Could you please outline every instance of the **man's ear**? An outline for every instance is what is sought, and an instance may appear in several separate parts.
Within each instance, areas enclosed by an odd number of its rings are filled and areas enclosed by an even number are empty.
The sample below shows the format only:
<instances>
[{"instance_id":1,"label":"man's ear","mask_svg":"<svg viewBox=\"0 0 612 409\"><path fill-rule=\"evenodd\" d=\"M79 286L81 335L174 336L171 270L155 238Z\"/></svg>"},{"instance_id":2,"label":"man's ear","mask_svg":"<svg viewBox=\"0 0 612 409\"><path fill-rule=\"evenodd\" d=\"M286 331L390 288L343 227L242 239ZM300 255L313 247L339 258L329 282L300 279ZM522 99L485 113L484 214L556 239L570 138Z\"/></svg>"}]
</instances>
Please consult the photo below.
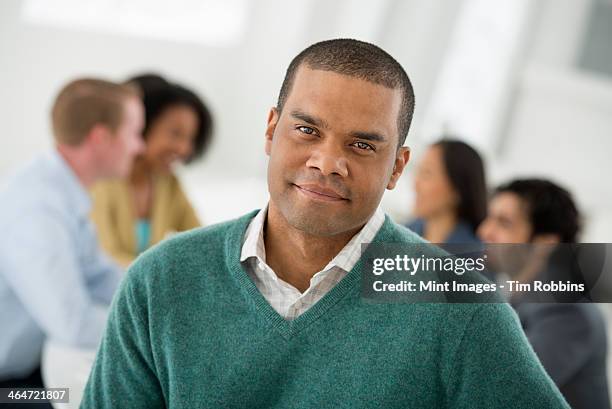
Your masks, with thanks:
<instances>
[{"instance_id":1,"label":"man's ear","mask_svg":"<svg viewBox=\"0 0 612 409\"><path fill-rule=\"evenodd\" d=\"M392 190L395 186L403 171L410 158L410 148L406 147L400 147L397 153L395 160L393 171L387 186L387 190Z\"/></svg>"},{"instance_id":2,"label":"man's ear","mask_svg":"<svg viewBox=\"0 0 612 409\"><path fill-rule=\"evenodd\" d=\"M270 155L272 143L273 138L275 129L278 122L279 117L279 113L277 108L273 107L270 110L268 117L266 130L265 135L265 151L268 156Z\"/></svg>"},{"instance_id":3,"label":"man's ear","mask_svg":"<svg viewBox=\"0 0 612 409\"><path fill-rule=\"evenodd\" d=\"M111 131L108 127L102 124L95 124L89 131L85 137L82 143L89 144L96 149L100 147L105 146L110 140L114 136Z\"/></svg>"}]
</instances>

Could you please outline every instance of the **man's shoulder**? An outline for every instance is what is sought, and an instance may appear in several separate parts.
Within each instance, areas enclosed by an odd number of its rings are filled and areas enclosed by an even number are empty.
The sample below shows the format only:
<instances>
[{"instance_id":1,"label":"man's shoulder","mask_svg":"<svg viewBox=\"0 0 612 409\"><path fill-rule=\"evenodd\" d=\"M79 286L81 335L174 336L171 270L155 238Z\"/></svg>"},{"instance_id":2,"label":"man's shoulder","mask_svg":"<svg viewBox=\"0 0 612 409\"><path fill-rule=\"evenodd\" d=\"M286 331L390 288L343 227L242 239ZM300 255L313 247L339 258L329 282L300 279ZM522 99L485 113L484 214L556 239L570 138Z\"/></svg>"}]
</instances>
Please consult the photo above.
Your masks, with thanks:
<instances>
[{"instance_id":1,"label":"man's shoulder","mask_svg":"<svg viewBox=\"0 0 612 409\"><path fill-rule=\"evenodd\" d=\"M24 185L26 183L34 183L39 184L44 175L43 169L44 163L42 156L38 156L30 160L11 170L3 179L0 184L0 195L12 194L23 191L24 192L34 190Z\"/></svg>"},{"instance_id":2,"label":"man's shoulder","mask_svg":"<svg viewBox=\"0 0 612 409\"><path fill-rule=\"evenodd\" d=\"M153 296L156 300L156 308L165 308L180 302L188 302L195 297L189 297L188 294L204 294L208 291L217 294L213 289L227 288L222 283L227 283L231 278L229 263L234 257L238 260L242 236L255 211L239 218L201 228L194 229L165 240L141 254L131 265L122 284L120 294L139 300L149 299Z\"/></svg>"},{"instance_id":3,"label":"man's shoulder","mask_svg":"<svg viewBox=\"0 0 612 409\"><path fill-rule=\"evenodd\" d=\"M45 169L45 162L42 157L38 157L14 171L0 186L0 224L6 226L14 222L18 223L25 217L29 219L42 215L57 216L63 217L68 210L64 204L65 197Z\"/></svg>"},{"instance_id":4,"label":"man's shoulder","mask_svg":"<svg viewBox=\"0 0 612 409\"><path fill-rule=\"evenodd\" d=\"M176 235L160 243L158 251L162 252L167 251L174 251L180 248L203 251L213 250L217 250L219 245L224 244L225 240L241 240L248 224L258 211L254 211L237 218L203 227L193 229Z\"/></svg>"},{"instance_id":5,"label":"man's shoulder","mask_svg":"<svg viewBox=\"0 0 612 409\"><path fill-rule=\"evenodd\" d=\"M388 215L379 235L373 242L374 246L368 247L367 256L385 259L395 259L397 255L405 255L413 259L426 260L422 262L417 273L420 280L425 282L429 281L447 285L452 289L454 282L460 283L471 291L451 291L444 294L448 303L457 304L503 303L504 301L496 291L490 291L495 285L475 268L471 269L460 267L465 265L467 259L474 260L480 253L458 252L453 248L447 248L427 241L408 228L393 222ZM425 267L425 262L433 267ZM469 246L469 250L473 250L473 246ZM487 287L486 291L480 289ZM476 266L475 260L472 265Z\"/></svg>"},{"instance_id":6,"label":"man's shoulder","mask_svg":"<svg viewBox=\"0 0 612 409\"><path fill-rule=\"evenodd\" d=\"M379 254L408 254L414 257L444 257L449 255L446 251L437 245L429 242L410 229L393 221L387 214L384 223L376 236L368 248L368 252Z\"/></svg>"},{"instance_id":7,"label":"man's shoulder","mask_svg":"<svg viewBox=\"0 0 612 409\"><path fill-rule=\"evenodd\" d=\"M388 244L392 243L403 244L427 244L428 242L408 227L399 224L393 221L389 215L385 215L385 220L379 232L379 236L377 241L381 244Z\"/></svg>"}]
</instances>

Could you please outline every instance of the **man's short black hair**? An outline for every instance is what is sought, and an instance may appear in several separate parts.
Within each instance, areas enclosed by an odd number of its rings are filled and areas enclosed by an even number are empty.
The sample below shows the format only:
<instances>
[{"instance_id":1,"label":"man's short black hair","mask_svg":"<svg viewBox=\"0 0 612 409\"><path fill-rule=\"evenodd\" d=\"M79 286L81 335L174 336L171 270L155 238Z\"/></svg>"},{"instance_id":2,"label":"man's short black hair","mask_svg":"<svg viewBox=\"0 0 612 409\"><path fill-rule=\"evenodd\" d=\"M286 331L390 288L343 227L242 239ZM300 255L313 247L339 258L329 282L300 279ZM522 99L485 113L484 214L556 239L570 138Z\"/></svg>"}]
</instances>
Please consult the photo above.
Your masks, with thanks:
<instances>
[{"instance_id":1,"label":"man's short black hair","mask_svg":"<svg viewBox=\"0 0 612 409\"><path fill-rule=\"evenodd\" d=\"M366 42L352 39L334 39L316 43L305 49L292 60L288 68L278 97L277 108L280 112L290 92L298 68L303 64L312 69L329 71L361 79L393 89L402 89L402 103L398 119L399 147L404 144L409 129L413 114L415 101L412 85L406 72L396 60L386 52L377 46Z\"/></svg>"},{"instance_id":2,"label":"man's short black hair","mask_svg":"<svg viewBox=\"0 0 612 409\"><path fill-rule=\"evenodd\" d=\"M581 228L581 218L579 212L571 195L568 191L552 182L544 179L519 179L500 186L495 190L495 194L504 193L513 193L520 197L526 205L529 221L532 227L532 236L540 234L558 234L562 243L575 243Z\"/></svg>"}]
</instances>

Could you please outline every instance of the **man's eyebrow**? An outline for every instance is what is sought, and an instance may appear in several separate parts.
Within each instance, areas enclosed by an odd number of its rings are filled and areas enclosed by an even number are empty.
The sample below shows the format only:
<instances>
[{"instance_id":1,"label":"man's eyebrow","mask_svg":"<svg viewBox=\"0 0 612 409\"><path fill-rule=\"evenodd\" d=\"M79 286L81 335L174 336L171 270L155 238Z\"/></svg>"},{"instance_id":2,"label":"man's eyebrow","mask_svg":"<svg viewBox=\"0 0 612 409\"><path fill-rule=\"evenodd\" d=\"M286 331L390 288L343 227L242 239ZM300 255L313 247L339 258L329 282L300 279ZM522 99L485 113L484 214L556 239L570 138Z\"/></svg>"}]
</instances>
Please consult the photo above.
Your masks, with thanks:
<instances>
[{"instance_id":1,"label":"man's eyebrow","mask_svg":"<svg viewBox=\"0 0 612 409\"><path fill-rule=\"evenodd\" d=\"M351 132L351 136L357 138L371 141L380 142L385 142L386 138L381 134L375 132L353 131L355 132Z\"/></svg>"},{"instance_id":2,"label":"man's eyebrow","mask_svg":"<svg viewBox=\"0 0 612 409\"><path fill-rule=\"evenodd\" d=\"M313 116L302 111L298 110L295 110L291 112L291 116L300 120L321 128L329 128L327 122L319 118Z\"/></svg>"}]
</instances>

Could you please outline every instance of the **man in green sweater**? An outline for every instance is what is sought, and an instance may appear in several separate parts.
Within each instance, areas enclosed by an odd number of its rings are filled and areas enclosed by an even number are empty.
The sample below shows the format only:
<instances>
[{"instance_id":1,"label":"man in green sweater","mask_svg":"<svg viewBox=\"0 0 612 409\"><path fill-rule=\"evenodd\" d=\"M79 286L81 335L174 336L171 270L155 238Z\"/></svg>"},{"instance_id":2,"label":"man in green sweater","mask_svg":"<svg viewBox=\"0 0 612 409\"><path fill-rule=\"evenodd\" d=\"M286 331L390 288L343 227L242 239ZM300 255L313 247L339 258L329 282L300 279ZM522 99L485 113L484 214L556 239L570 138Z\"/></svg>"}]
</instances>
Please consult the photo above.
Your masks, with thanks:
<instances>
[{"instance_id":1,"label":"man in green sweater","mask_svg":"<svg viewBox=\"0 0 612 409\"><path fill-rule=\"evenodd\" d=\"M84 394L82 408L489 408L568 408L529 346L512 310L505 304L368 303L361 298L360 282L365 263L360 253L362 243L422 243L416 235L391 221L378 207L385 189L393 189L409 158L409 149L403 146L413 114L414 94L407 74L391 56L373 44L344 39L321 42L306 48L290 63L276 106L269 112L264 149L269 156L268 179L270 198L267 207L235 220L176 236L142 255L131 268L115 298L105 334Z\"/></svg>"}]
</instances>

